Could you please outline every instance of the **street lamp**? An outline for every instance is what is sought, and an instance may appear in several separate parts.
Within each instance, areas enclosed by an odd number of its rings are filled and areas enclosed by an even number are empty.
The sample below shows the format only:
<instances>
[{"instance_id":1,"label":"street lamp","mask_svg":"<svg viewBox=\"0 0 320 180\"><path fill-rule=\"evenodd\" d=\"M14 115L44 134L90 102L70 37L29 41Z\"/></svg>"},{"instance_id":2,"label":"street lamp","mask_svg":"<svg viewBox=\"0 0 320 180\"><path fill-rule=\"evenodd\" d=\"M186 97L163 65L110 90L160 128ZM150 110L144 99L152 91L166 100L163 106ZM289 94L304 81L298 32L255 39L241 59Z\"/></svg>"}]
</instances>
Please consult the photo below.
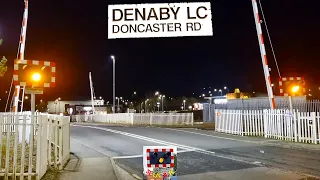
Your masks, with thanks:
<instances>
[{"instance_id":1,"label":"street lamp","mask_svg":"<svg viewBox=\"0 0 320 180\"><path fill-rule=\"evenodd\" d=\"M61 98L59 96L58 100L59 106L59 113L61 113L60 106L60 102Z\"/></svg>"},{"instance_id":2,"label":"street lamp","mask_svg":"<svg viewBox=\"0 0 320 180\"><path fill-rule=\"evenodd\" d=\"M112 110L114 114L115 112L115 58L112 54L111 58L113 61L113 109Z\"/></svg>"},{"instance_id":3,"label":"street lamp","mask_svg":"<svg viewBox=\"0 0 320 180\"><path fill-rule=\"evenodd\" d=\"M183 110L185 110L185 106L186 100L183 100Z\"/></svg>"},{"instance_id":4,"label":"street lamp","mask_svg":"<svg viewBox=\"0 0 320 180\"><path fill-rule=\"evenodd\" d=\"M142 113L143 105L144 102L141 102L140 111L140 113Z\"/></svg>"},{"instance_id":5,"label":"street lamp","mask_svg":"<svg viewBox=\"0 0 320 180\"><path fill-rule=\"evenodd\" d=\"M222 90L220 88L219 91L221 94L222 97Z\"/></svg>"},{"instance_id":6,"label":"street lamp","mask_svg":"<svg viewBox=\"0 0 320 180\"><path fill-rule=\"evenodd\" d=\"M229 92L229 90L227 86L224 86L224 89L227 90L228 94Z\"/></svg>"},{"instance_id":7,"label":"street lamp","mask_svg":"<svg viewBox=\"0 0 320 180\"><path fill-rule=\"evenodd\" d=\"M120 107L119 109L120 98L116 97L117 101L118 99L117 108L117 112L119 112ZM121 99L122 99L122 98L121 97Z\"/></svg>"},{"instance_id":8,"label":"street lamp","mask_svg":"<svg viewBox=\"0 0 320 180\"><path fill-rule=\"evenodd\" d=\"M146 104L149 100L148 98L145 102L145 114L147 111L146 107L147 109L147 104Z\"/></svg>"},{"instance_id":9,"label":"street lamp","mask_svg":"<svg viewBox=\"0 0 320 180\"><path fill-rule=\"evenodd\" d=\"M156 92L155 93L156 96L160 94L159 93L158 91Z\"/></svg>"},{"instance_id":10,"label":"street lamp","mask_svg":"<svg viewBox=\"0 0 320 180\"><path fill-rule=\"evenodd\" d=\"M164 95L160 95L161 101L161 111L163 111L163 98L167 97Z\"/></svg>"},{"instance_id":11,"label":"street lamp","mask_svg":"<svg viewBox=\"0 0 320 180\"><path fill-rule=\"evenodd\" d=\"M159 113L160 107L160 102L157 102L158 111Z\"/></svg>"}]
</instances>

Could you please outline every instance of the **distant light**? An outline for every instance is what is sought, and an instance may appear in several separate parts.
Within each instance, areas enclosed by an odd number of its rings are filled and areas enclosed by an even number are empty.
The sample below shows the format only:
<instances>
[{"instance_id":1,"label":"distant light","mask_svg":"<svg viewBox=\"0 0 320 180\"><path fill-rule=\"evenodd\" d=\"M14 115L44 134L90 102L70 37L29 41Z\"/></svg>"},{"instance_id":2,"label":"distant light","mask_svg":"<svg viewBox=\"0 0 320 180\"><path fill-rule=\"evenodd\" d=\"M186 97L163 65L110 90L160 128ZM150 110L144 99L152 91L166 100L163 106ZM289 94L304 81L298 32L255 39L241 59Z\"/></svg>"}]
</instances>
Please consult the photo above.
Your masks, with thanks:
<instances>
[{"instance_id":1,"label":"distant light","mask_svg":"<svg viewBox=\"0 0 320 180\"><path fill-rule=\"evenodd\" d=\"M192 108L192 106L189 106L190 111Z\"/></svg>"},{"instance_id":2,"label":"distant light","mask_svg":"<svg viewBox=\"0 0 320 180\"><path fill-rule=\"evenodd\" d=\"M275 84L271 84L272 88L274 85Z\"/></svg>"},{"instance_id":3,"label":"distant light","mask_svg":"<svg viewBox=\"0 0 320 180\"><path fill-rule=\"evenodd\" d=\"M225 104L229 101L226 99L214 99L214 103L217 104Z\"/></svg>"},{"instance_id":4,"label":"distant light","mask_svg":"<svg viewBox=\"0 0 320 180\"><path fill-rule=\"evenodd\" d=\"M134 92L134 95L136 95L136 92Z\"/></svg>"},{"instance_id":5,"label":"distant light","mask_svg":"<svg viewBox=\"0 0 320 180\"><path fill-rule=\"evenodd\" d=\"M92 107L84 107L84 110L88 111L92 110Z\"/></svg>"},{"instance_id":6,"label":"distant light","mask_svg":"<svg viewBox=\"0 0 320 180\"><path fill-rule=\"evenodd\" d=\"M219 88L219 92L222 92L221 88L220 90Z\"/></svg>"},{"instance_id":7,"label":"distant light","mask_svg":"<svg viewBox=\"0 0 320 180\"><path fill-rule=\"evenodd\" d=\"M227 89L226 85L224 88L225 89Z\"/></svg>"},{"instance_id":8,"label":"distant light","mask_svg":"<svg viewBox=\"0 0 320 180\"><path fill-rule=\"evenodd\" d=\"M111 57L114 61L115 57L112 55L111 56Z\"/></svg>"},{"instance_id":9,"label":"distant light","mask_svg":"<svg viewBox=\"0 0 320 180\"><path fill-rule=\"evenodd\" d=\"M215 93L217 90L218 89L214 89Z\"/></svg>"},{"instance_id":10,"label":"distant light","mask_svg":"<svg viewBox=\"0 0 320 180\"><path fill-rule=\"evenodd\" d=\"M205 94L202 94L203 97L205 97Z\"/></svg>"},{"instance_id":11,"label":"distant light","mask_svg":"<svg viewBox=\"0 0 320 180\"><path fill-rule=\"evenodd\" d=\"M102 99L101 95L100 98L99 96L100 100Z\"/></svg>"}]
</instances>

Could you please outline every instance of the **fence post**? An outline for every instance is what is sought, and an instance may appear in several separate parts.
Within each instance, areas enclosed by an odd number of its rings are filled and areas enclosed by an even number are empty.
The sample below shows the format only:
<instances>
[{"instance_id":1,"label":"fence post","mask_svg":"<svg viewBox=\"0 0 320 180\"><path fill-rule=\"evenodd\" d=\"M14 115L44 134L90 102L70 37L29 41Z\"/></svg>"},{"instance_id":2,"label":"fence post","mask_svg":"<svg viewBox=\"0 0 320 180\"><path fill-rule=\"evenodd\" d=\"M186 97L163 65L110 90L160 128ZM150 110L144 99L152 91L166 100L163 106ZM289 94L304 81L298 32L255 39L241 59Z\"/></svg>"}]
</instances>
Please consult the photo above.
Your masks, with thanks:
<instances>
[{"instance_id":1,"label":"fence post","mask_svg":"<svg viewBox=\"0 0 320 180\"><path fill-rule=\"evenodd\" d=\"M131 124L134 125L134 121L133 123L134 119L134 113L129 114L131 115Z\"/></svg>"},{"instance_id":2,"label":"fence post","mask_svg":"<svg viewBox=\"0 0 320 180\"><path fill-rule=\"evenodd\" d=\"M194 126L194 115L192 111L192 115L191 119L192 117L191 121L191 125Z\"/></svg>"},{"instance_id":3,"label":"fence post","mask_svg":"<svg viewBox=\"0 0 320 180\"><path fill-rule=\"evenodd\" d=\"M298 138L297 125L297 121L299 124L298 119L299 121L297 114L299 113L296 111L292 111L293 119L294 132L294 136L295 142L298 142Z\"/></svg>"},{"instance_id":4,"label":"fence post","mask_svg":"<svg viewBox=\"0 0 320 180\"><path fill-rule=\"evenodd\" d=\"M150 121L149 125L151 126L152 125L153 113L150 113ZM169 114L169 116L170 116L170 115Z\"/></svg>"},{"instance_id":5,"label":"fence post","mask_svg":"<svg viewBox=\"0 0 320 180\"><path fill-rule=\"evenodd\" d=\"M263 110L263 115L264 129L264 137L267 138L268 128L268 118L267 120L268 116L267 117L268 110L266 109Z\"/></svg>"},{"instance_id":6,"label":"fence post","mask_svg":"<svg viewBox=\"0 0 320 180\"><path fill-rule=\"evenodd\" d=\"M314 142L314 144L317 144L317 133L316 124L317 126L316 121L316 113L315 112L311 112L312 124L312 138Z\"/></svg>"},{"instance_id":7,"label":"fence post","mask_svg":"<svg viewBox=\"0 0 320 180\"><path fill-rule=\"evenodd\" d=\"M43 115L39 115L38 118L38 123L37 140L37 149L36 162L36 166L37 180L40 180L41 172L40 173L41 169L40 165L41 166L42 165L41 161L42 155L41 151L42 149L42 137L43 139L42 135L43 131L42 126L42 119Z\"/></svg>"}]
</instances>

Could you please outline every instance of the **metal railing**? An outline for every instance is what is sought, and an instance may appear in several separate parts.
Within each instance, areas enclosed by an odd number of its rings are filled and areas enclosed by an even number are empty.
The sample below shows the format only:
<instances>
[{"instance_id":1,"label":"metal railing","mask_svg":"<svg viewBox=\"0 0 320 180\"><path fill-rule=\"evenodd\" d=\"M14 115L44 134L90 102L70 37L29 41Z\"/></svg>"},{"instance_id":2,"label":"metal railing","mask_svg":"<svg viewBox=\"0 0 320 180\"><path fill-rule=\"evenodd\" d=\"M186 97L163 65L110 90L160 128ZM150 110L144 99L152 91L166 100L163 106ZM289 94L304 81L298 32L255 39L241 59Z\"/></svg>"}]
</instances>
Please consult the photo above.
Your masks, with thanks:
<instances>
[{"instance_id":1,"label":"metal railing","mask_svg":"<svg viewBox=\"0 0 320 180\"><path fill-rule=\"evenodd\" d=\"M35 113L35 119L31 118L31 113L0 113L0 149L2 149L2 153L0 155L0 177L4 177L4 179L16 179L18 176L21 179L34 177L39 180L47 171L48 167L52 166L58 169L62 169L63 166L69 158L70 148L70 121L69 117L63 116L43 114Z\"/></svg>"}]
</instances>

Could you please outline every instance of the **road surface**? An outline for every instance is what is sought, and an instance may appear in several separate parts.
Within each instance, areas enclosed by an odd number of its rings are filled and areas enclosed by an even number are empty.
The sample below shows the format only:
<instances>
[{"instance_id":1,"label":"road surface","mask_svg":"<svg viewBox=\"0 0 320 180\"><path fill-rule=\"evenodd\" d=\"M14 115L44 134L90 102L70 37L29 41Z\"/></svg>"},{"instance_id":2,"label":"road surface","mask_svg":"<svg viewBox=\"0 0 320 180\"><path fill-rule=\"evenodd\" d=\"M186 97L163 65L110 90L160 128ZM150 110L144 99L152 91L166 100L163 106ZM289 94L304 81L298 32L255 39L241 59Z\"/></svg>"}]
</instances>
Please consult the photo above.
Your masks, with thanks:
<instances>
[{"instance_id":1,"label":"road surface","mask_svg":"<svg viewBox=\"0 0 320 180\"><path fill-rule=\"evenodd\" d=\"M192 129L175 129L151 127L129 127L109 125L79 124L73 124L71 128L71 151L81 158L88 158L109 156L113 158L120 167L132 174L142 177L142 154L143 146L153 146L174 145L178 147L178 173L179 177L186 177L183 179L229 179L233 178L248 179L264 178L269 179L300 179L306 175L320 176L320 153L316 152L309 152L305 150L298 150L264 145L264 142L277 141L269 139L244 137L222 134L214 132Z\"/></svg>"}]
</instances>

